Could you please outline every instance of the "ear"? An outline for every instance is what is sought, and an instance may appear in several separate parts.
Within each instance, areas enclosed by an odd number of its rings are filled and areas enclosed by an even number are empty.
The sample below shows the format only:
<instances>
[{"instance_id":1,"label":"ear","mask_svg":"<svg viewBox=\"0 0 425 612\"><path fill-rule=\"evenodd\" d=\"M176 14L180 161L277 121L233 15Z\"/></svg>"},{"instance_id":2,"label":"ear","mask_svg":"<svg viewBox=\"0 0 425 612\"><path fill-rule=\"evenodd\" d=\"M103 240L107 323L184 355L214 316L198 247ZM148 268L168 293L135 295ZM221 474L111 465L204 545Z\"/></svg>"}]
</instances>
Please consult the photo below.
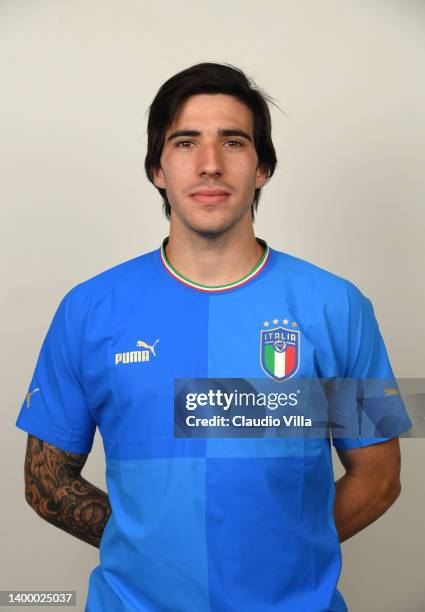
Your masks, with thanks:
<instances>
[{"instance_id":1,"label":"ear","mask_svg":"<svg viewBox=\"0 0 425 612\"><path fill-rule=\"evenodd\" d=\"M165 189L165 181L163 172L161 167L159 166L158 168L154 168L153 171L153 178L155 186L161 188Z\"/></svg>"},{"instance_id":2,"label":"ear","mask_svg":"<svg viewBox=\"0 0 425 612\"><path fill-rule=\"evenodd\" d=\"M265 185L268 180L268 175L269 171L268 170L264 165L260 164L258 164L256 172L256 178L255 187L256 189L261 188Z\"/></svg>"}]
</instances>

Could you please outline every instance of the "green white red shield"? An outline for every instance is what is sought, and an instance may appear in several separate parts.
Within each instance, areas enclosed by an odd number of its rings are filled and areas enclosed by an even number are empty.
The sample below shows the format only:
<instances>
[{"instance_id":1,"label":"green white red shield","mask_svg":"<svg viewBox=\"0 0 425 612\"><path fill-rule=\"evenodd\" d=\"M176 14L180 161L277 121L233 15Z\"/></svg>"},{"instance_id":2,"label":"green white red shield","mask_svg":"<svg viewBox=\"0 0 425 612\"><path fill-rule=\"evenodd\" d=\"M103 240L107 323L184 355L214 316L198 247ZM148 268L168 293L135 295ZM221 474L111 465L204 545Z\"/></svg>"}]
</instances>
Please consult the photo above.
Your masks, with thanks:
<instances>
[{"instance_id":1,"label":"green white red shield","mask_svg":"<svg viewBox=\"0 0 425 612\"><path fill-rule=\"evenodd\" d=\"M299 363L300 334L299 330L289 329L280 326L275 328L261 330L260 351L260 359L261 367L269 377L277 381L283 381L293 376L298 369Z\"/></svg>"}]
</instances>

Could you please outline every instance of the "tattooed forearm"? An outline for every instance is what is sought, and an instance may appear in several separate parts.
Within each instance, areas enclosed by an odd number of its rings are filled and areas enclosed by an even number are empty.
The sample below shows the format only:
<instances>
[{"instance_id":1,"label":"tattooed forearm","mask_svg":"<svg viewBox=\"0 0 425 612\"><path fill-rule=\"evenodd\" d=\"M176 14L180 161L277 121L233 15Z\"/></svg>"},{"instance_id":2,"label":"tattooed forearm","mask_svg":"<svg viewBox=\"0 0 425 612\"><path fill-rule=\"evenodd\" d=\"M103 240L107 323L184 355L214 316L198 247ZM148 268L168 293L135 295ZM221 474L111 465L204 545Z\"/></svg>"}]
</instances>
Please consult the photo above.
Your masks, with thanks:
<instances>
[{"instance_id":1,"label":"tattooed forearm","mask_svg":"<svg viewBox=\"0 0 425 612\"><path fill-rule=\"evenodd\" d=\"M77 454L62 450L29 434L25 460L25 496L27 501L42 518L71 534L99 548L103 531L111 513L109 499L107 494L81 477L80 473L87 459L88 454Z\"/></svg>"}]
</instances>

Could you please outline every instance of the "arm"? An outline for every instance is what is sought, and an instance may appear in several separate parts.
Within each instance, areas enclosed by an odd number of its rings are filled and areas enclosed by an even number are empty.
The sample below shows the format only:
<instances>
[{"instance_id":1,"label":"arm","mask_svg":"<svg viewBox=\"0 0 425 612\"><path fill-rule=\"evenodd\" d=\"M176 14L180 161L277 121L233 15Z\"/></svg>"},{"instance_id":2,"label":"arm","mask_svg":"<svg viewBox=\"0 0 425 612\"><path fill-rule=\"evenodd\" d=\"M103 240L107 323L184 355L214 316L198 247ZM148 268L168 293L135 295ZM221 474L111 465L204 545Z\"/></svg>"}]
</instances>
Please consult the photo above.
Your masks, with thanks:
<instances>
[{"instance_id":1,"label":"arm","mask_svg":"<svg viewBox=\"0 0 425 612\"><path fill-rule=\"evenodd\" d=\"M108 495L81 477L81 471L87 460L87 454L77 454L62 450L30 434L28 435L25 462L25 497L30 506L44 519L54 525L94 546L99 547L104 528L109 518L111 511Z\"/></svg>"},{"instance_id":2,"label":"arm","mask_svg":"<svg viewBox=\"0 0 425 612\"><path fill-rule=\"evenodd\" d=\"M334 518L340 541L344 541L366 527L377 519L392 505L401 492L400 471L401 462L399 440L397 436L389 440L359 448L347 450L336 449L343 466L346 470L346 474L335 482L336 490L334 509Z\"/></svg>"}]
</instances>

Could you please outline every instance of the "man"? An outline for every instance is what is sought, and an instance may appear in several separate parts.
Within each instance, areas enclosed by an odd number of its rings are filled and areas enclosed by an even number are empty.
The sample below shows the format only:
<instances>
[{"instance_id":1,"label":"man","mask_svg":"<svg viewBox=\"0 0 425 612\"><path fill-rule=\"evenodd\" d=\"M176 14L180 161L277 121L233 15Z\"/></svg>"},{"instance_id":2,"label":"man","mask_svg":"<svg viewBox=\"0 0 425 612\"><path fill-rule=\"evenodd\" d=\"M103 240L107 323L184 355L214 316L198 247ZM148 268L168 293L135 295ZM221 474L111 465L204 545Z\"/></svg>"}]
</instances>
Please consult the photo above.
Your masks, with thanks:
<instances>
[{"instance_id":1,"label":"man","mask_svg":"<svg viewBox=\"0 0 425 612\"><path fill-rule=\"evenodd\" d=\"M91 573L86 608L88 612L148 611L216 612L339 611L348 609L336 587L341 568L340 543L378 519L400 494L400 449L397 435L412 426L394 387L393 375L370 301L351 282L304 261L273 249L254 234L253 220L262 189L277 166L266 98L241 71L227 65L203 63L176 74L160 88L150 108L146 173L160 192L171 229L160 248L120 264L74 287L61 301L45 339L27 395L16 424L29 434L25 465L26 499L39 515L64 530L100 548L101 563ZM332 441L347 472L334 484L329 436L284 435L281 428L249 428L241 434L238 423L249 412L224 402L249 388L257 398L255 384L284 388L294 382L294 405L303 380L390 379L378 406L392 405L392 420L381 436L349 435L334 435ZM106 458L108 496L80 476L97 426L102 437ZM334 398L329 404L357 423L359 403L345 396L344 404ZM196 416L212 412L223 419L221 428ZM234 395L223 392L229 380L236 387ZM259 413L270 418L271 410L263 406ZM287 415L300 416L293 405Z\"/></svg>"}]
</instances>

